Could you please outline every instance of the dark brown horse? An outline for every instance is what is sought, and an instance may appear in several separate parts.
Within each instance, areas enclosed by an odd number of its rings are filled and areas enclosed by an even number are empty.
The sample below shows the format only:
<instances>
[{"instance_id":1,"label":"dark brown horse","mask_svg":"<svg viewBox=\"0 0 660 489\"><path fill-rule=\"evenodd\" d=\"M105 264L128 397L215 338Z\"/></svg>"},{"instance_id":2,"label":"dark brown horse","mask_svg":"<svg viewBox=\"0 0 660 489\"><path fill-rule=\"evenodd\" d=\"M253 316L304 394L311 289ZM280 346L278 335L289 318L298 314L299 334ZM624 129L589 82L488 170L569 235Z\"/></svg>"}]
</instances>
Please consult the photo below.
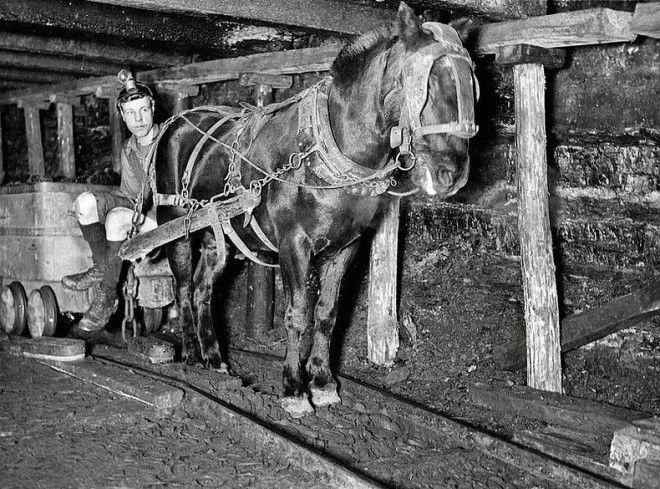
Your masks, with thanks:
<instances>
[{"instance_id":1,"label":"dark brown horse","mask_svg":"<svg viewBox=\"0 0 660 489\"><path fill-rule=\"evenodd\" d=\"M213 227L216 237L227 233L249 257L252 251L277 249L286 305L284 323L287 334L287 349L283 372L284 394L281 405L294 416L301 416L319 406L340 402L329 364L330 342L336 319L340 284L364 231L377 222L395 177L405 170L408 178L427 194L442 198L452 195L465 184L468 173L468 138L475 134L472 64L454 29L438 23L421 24L410 8L402 4L393 25L361 36L344 48L333 63L332 77L286 102L240 115L217 109L195 109L173 120L163 133L156 157L158 220L161 224L217 200L250 195L243 215ZM176 293L183 335L183 359L189 363L203 362L208 368L219 368L222 361L211 317L212 286L225 266L223 245L216 247L209 232L203 238L183 237L169 244L166 251L177 283ZM311 352L301 351L301 336L311 327ZM196 252L195 242L201 242L201 253Z\"/></svg>"}]
</instances>

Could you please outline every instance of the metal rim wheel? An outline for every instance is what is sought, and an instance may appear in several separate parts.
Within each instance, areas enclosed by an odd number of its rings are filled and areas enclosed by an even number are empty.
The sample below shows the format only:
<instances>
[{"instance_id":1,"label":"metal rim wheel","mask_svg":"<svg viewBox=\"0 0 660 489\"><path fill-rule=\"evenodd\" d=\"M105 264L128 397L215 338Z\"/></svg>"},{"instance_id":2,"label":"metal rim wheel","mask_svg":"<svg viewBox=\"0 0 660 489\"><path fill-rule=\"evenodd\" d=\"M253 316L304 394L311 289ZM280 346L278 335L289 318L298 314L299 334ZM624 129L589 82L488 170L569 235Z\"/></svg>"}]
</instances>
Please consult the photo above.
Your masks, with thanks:
<instances>
[{"instance_id":1,"label":"metal rim wheel","mask_svg":"<svg viewBox=\"0 0 660 489\"><path fill-rule=\"evenodd\" d=\"M58 308L55 295L51 287L43 285L40 289L32 291L28 299L27 322L30 333L33 338L45 336L53 336L56 330L58 315Z\"/></svg>"},{"instance_id":2,"label":"metal rim wheel","mask_svg":"<svg viewBox=\"0 0 660 489\"><path fill-rule=\"evenodd\" d=\"M27 298L24 288L20 282L14 281L7 286L3 287L0 296L0 322L4 331L9 334L21 335L24 332L26 324Z\"/></svg>"},{"instance_id":3,"label":"metal rim wheel","mask_svg":"<svg viewBox=\"0 0 660 489\"><path fill-rule=\"evenodd\" d=\"M144 327L145 335L147 334L154 333L159 331L162 325L163 321L163 308L159 307L155 308L143 307L142 310L142 319Z\"/></svg>"}]
</instances>

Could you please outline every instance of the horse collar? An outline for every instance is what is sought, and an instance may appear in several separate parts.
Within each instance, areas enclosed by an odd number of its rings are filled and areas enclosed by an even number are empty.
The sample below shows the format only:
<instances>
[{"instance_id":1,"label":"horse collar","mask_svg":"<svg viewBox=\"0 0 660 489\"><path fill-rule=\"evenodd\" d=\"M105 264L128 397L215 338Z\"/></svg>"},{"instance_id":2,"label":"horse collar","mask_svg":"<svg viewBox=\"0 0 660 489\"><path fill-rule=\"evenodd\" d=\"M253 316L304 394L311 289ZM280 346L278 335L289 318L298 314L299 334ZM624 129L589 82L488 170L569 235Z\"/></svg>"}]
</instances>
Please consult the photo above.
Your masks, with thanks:
<instances>
[{"instance_id":1,"label":"horse collar","mask_svg":"<svg viewBox=\"0 0 660 489\"><path fill-rule=\"evenodd\" d=\"M339 148L333 135L330 123L328 107L328 93L332 78L328 77L310 88L301 101L299 107L299 144L307 155L307 166L320 178L332 186L341 187L352 193L375 196L385 192L390 184L390 176L396 166L389 165L381 169L374 169L366 167L347 157ZM317 155L317 164L311 158L312 154Z\"/></svg>"}]
</instances>

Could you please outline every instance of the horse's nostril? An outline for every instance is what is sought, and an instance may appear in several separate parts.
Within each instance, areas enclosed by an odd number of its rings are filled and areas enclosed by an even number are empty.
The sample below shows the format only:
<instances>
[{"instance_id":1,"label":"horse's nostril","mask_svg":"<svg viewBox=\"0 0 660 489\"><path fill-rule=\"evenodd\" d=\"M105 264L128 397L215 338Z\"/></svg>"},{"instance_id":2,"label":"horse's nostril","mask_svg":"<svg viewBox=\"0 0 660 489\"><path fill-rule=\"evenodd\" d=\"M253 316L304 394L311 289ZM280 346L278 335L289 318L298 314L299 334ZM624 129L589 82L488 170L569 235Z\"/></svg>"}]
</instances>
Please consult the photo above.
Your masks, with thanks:
<instances>
[{"instance_id":1,"label":"horse's nostril","mask_svg":"<svg viewBox=\"0 0 660 489\"><path fill-rule=\"evenodd\" d=\"M439 184L442 188L446 190L451 188L453 184L454 180L453 172L449 170L445 169L439 169L437 173L437 179Z\"/></svg>"}]
</instances>

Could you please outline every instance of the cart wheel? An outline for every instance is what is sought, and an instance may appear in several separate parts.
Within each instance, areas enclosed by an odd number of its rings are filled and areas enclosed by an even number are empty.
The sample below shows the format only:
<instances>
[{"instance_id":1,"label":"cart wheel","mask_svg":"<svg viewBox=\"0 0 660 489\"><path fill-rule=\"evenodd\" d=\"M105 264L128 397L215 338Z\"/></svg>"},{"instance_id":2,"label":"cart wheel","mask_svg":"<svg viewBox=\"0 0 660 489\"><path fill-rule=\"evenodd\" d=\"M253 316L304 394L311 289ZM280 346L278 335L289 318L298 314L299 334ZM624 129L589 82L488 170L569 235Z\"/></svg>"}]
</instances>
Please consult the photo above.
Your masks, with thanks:
<instances>
[{"instance_id":1,"label":"cart wheel","mask_svg":"<svg viewBox=\"0 0 660 489\"><path fill-rule=\"evenodd\" d=\"M3 287L0 296L0 323L4 331L9 334L21 335L24 332L26 323L27 299L24 288L20 282L14 281L7 286Z\"/></svg>"},{"instance_id":2,"label":"cart wheel","mask_svg":"<svg viewBox=\"0 0 660 489\"><path fill-rule=\"evenodd\" d=\"M40 289L32 291L29 296L27 304L27 322L30 333L33 338L45 336L53 336L56 329L58 317L58 308L55 295L51 287L43 285Z\"/></svg>"},{"instance_id":3,"label":"cart wheel","mask_svg":"<svg viewBox=\"0 0 660 489\"><path fill-rule=\"evenodd\" d=\"M155 308L143 307L142 312L145 335L152 333L158 332L162 326L163 320L163 308L159 307Z\"/></svg>"}]
</instances>

